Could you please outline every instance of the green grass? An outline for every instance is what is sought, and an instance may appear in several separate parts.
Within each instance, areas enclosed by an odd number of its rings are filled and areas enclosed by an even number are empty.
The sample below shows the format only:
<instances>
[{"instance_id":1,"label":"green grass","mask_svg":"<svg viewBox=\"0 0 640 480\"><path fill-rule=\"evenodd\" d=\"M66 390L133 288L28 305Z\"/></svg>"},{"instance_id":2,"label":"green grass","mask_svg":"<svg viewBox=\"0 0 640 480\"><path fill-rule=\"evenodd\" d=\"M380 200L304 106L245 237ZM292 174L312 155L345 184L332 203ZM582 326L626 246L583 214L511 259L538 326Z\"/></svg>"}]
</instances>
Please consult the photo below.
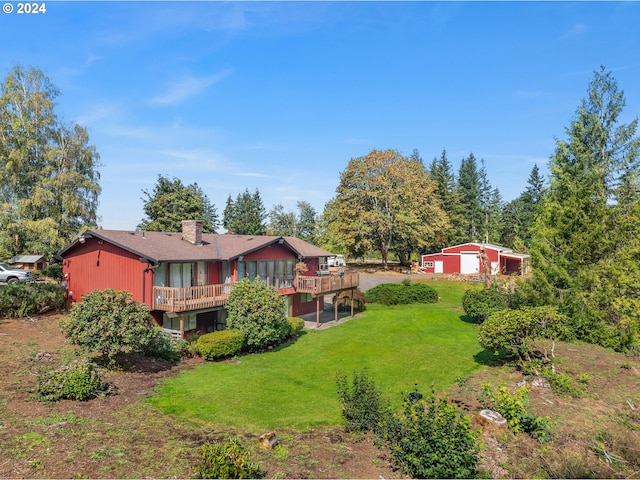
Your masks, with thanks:
<instances>
[{"instance_id":1,"label":"green grass","mask_svg":"<svg viewBox=\"0 0 640 480\"><path fill-rule=\"evenodd\" d=\"M461 297L468 286L452 282L431 282L442 298L441 303L388 307L375 304L368 305L364 316L327 330L309 331L295 341L269 352L238 357L237 361L210 363L182 373L163 382L150 402L165 413L174 415L184 420L236 427L256 432L277 428L302 428L341 423L341 410L336 391L335 380L337 372L350 376L366 367L372 378L388 399L400 403L403 393L411 392L416 384L424 392L433 386L438 390L451 386L457 377L466 377L479 368L486 358L477 342L477 326L462 320Z\"/></svg>"}]
</instances>

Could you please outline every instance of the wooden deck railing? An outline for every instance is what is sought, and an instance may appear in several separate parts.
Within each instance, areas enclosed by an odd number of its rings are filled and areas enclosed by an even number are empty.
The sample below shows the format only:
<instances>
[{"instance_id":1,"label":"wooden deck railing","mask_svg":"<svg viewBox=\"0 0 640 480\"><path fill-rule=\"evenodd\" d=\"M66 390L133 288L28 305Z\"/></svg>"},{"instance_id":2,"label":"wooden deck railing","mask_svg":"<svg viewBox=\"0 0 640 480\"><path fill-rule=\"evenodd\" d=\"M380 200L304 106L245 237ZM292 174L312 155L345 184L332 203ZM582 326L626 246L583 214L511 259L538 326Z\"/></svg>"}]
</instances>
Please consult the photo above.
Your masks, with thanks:
<instances>
[{"instance_id":1,"label":"wooden deck railing","mask_svg":"<svg viewBox=\"0 0 640 480\"><path fill-rule=\"evenodd\" d=\"M153 286L153 310L180 312L203 309L226 305L228 296L235 284L216 284L210 285L180 288ZM294 281L286 279L276 280L277 288L284 288L295 287L296 291L302 293L310 293L314 296L332 293L351 288L356 288L359 284L359 276L357 272L345 272L341 275L321 276L297 276Z\"/></svg>"},{"instance_id":2,"label":"wooden deck railing","mask_svg":"<svg viewBox=\"0 0 640 480\"><path fill-rule=\"evenodd\" d=\"M314 277L308 276L298 276L296 283L296 291L303 293L310 293L315 296L327 294L351 288L355 288L359 286L359 276L358 272L344 272L341 274L335 275Z\"/></svg>"},{"instance_id":3,"label":"wooden deck railing","mask_svg":"<svg viewBox=\"0 0 640 480\"><path fill-rule=\"evenodd\" d=\"M180 288L153 286L153 309L157 310L178 312L195 310L225 305L229 294L234 285L232 284L217 284L213 285L209 285Z\"/></svg>"}]
</instances>

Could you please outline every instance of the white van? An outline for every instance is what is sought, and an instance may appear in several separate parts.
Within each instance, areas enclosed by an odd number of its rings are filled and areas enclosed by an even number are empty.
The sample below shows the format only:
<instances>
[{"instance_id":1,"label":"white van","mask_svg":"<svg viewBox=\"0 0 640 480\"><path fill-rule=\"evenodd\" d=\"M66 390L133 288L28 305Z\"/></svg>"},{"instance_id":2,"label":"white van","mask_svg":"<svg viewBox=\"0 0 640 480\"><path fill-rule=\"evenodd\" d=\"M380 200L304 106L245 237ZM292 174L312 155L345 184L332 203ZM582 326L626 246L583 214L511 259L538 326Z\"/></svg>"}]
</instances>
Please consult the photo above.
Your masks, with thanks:
<instances>
[{"instance_id":1,"label":"white van","mask_svg":"<svg viewBox=\"0 0 640 480\"><path fill-rule=\"evenodd\" d=\"M327 262L329 267L345 267L346 265L345 257L342 255L335 255L337 256L328 257Z\"/></svg>"}]
</instances>

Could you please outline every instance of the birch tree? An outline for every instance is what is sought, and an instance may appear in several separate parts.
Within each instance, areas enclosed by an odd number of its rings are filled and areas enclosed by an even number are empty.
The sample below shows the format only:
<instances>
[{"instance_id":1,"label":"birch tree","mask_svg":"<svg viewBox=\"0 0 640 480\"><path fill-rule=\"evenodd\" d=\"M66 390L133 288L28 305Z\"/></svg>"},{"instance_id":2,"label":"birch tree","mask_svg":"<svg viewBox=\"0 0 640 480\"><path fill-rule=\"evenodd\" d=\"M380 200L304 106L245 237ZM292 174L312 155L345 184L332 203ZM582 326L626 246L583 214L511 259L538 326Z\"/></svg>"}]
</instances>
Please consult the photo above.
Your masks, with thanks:
<instances>
[{"instance_id":1,"label":"birch tree","mask_svg":"<svg viewBox=\"0 0 640 480\"><path fill-rule=\"evenodd\" d=\"M52 254L61 248L83 229L97 224L98 197L100 192L99 157L95 147L89 144L89 137L85 128L76 124L67 124L58 119L55 109L59 91L41 70L17 65L6 76L0 88L0 256L10 256L22 253Z\"/></svg>"}]
</instances>

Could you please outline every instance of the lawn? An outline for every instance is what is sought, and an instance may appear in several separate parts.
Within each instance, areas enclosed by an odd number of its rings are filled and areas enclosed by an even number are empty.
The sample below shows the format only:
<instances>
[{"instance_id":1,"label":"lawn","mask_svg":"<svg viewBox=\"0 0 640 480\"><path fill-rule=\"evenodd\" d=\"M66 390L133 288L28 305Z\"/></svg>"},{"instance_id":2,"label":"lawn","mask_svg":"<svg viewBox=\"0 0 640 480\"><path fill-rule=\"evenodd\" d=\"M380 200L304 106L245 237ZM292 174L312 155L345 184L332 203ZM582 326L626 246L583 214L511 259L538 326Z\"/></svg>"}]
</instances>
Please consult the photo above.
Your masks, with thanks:
<instances>
[{"instance_id":1,"label":"lawn","mask_svg":"<svg viewBox=\"0 0 640 480\"><path fill-rule=\"evenodd\" d=\"M416 386L426 392L433 386L437 390L448 389L458 377L465 377L480 368L486 357L477 342L477 326L463 320L460 300L468 285L452 282L430 282L443 299L437 304L386 307L370 303L362 317L347 321L342 325L322 331L309 331L294 341L266 353L245 355L228 361L209 363L184 372L163 382L149 401L162 411L188 421L209 423L213 425L239 427L245 430L258 432L278 428L293 428L302 429L314 426L341 423L341 411L335 388L336 374L341 373L350 376L366 367L376 384L390 400L400 403L403 392L408 393Z\"/></svg>"}]
</instances>

